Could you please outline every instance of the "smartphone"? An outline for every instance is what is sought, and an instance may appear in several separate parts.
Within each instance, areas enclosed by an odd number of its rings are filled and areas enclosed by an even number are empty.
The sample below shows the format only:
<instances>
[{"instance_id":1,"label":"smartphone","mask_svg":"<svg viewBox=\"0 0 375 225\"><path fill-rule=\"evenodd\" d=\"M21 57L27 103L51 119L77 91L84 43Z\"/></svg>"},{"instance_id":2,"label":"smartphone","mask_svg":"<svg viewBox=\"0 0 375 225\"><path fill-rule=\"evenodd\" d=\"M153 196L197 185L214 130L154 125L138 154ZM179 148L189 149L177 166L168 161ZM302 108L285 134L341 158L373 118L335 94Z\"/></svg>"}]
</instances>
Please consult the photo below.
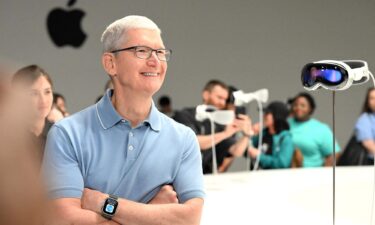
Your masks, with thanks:
<instances>
[{"instance_id":1,"label":"smartphone","mask_svg":"<svg viewBox=\"0 0 375 225\"><path fill-rule=\"evenodd\" d=\"M246 115L246 108L242 106L238 107L237 108L236 106L235 111L236 118L238 118L238 115L241 114Z\"/></svg>"}]
</instances>

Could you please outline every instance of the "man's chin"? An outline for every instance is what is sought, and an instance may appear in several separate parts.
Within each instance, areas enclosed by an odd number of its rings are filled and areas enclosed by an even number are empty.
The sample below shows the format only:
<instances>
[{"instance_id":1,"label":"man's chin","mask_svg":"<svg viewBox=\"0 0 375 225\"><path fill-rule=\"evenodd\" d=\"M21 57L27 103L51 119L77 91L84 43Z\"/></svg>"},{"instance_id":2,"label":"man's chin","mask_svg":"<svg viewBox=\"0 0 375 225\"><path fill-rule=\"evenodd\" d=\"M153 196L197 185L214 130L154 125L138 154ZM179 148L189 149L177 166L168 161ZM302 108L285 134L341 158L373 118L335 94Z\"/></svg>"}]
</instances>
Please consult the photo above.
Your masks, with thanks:
<instances>
[{"instance_id":1,"label":"man's chin","mask_svg":"<svg viewBox=\"0 0 375 225\"><path fill-rule=\"evenodd\" d=\"M144 87L139 91L142 91L143 93L147 93L146 94L151 96L158 92L160 90L161 86L162 85L149 85L145 87Z\"/></svg>"}]
</instances>

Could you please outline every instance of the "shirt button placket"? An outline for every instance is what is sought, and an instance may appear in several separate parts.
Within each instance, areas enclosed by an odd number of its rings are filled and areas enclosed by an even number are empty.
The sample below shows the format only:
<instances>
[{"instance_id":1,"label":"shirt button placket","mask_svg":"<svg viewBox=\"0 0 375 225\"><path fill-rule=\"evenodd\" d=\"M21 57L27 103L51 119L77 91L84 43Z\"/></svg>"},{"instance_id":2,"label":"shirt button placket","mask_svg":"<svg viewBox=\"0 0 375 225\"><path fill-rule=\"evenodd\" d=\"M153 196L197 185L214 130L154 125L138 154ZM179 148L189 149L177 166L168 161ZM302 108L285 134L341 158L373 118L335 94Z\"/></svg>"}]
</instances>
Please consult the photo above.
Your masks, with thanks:
<instances>
[{"instance_id":1,"label":"shirt button placket","mask_svg":"<svg viewBox=\"0 0 375 225\"><path fill-rule=\"evenodd\" d=\"M129 154L131 159L132 157L130 156L134 154L133 151L135 150L134 143L134 135L133 131L130 131L129 134L129 139L128 152L128 156Z\"/></svg>"}]
</instances>

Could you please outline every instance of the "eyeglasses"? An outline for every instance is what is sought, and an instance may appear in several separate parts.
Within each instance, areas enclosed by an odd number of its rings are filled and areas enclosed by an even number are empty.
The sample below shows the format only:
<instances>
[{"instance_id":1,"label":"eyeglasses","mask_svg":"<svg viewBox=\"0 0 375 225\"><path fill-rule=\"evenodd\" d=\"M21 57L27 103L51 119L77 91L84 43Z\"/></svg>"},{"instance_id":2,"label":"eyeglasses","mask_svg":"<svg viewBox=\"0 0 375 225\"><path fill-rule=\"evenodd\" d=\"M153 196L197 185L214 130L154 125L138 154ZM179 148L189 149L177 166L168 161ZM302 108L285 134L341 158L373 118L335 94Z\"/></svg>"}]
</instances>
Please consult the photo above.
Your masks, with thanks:
<instances>
[{"instance_id":1,"label":"eyeglasses","mask_svg":"<svg viewBox=\"0 0 375 225\"><path fill-rule=\"evenodd\" d=\"M125 48L111 51L111 53L115 53L123 51L127 51L132 50L137 58L144 59L149 59L154 51L155 51L157 56L160 61L169 61L170 57L172 53L172 50L168 49L153 49L149 47L145 46L133 46L131 47Z\"/></svg>"}]
</instances>

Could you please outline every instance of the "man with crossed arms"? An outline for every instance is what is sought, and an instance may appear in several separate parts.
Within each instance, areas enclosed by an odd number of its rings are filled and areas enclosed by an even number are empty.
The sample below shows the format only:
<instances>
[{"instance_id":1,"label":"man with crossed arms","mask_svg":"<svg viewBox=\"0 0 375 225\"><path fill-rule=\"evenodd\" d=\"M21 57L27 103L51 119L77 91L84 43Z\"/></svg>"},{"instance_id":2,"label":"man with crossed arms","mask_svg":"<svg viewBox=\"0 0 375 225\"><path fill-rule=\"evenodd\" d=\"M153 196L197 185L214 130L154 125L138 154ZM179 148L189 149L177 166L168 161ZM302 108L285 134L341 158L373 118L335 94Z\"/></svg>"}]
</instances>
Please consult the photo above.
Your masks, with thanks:
<instances>
[{"instance_id":1,"label":"man with crossed arms","mask_svg":"<svg viewBox=\"0 0 375 225\"><path fill-rule=\"evenodd\" d=\"M104 49L102 60L104 69L113 81L114 89L108 91L98 103L56 123L49 132L44 161L44 169L47 179L49 194L54 200L52 202L55 214L51 223L58 224L131 224L195 225L199 224L203 205L204 192L200 150L196 137L191 129L176 122L159 112L152 101L152 97L160 88L164 80L171 51L164 46L158 26L148 18L140 16L127 16L110 24L101 36ZM158 204L154 203L166 203L165 199L169 199L174 190L177 195L178 203ZM174 187L168 189L167 183Z\"/></svg>"}]
</instances>

